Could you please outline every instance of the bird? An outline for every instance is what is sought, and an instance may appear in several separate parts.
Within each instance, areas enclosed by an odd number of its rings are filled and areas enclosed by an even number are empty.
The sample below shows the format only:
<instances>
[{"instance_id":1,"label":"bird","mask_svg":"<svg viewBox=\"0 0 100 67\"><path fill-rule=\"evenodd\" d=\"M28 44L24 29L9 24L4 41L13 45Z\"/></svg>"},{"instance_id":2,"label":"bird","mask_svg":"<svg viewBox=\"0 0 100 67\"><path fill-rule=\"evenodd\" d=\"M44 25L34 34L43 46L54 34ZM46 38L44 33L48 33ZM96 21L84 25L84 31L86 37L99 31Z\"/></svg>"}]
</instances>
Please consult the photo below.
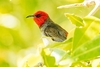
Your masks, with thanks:
<instances>
[{"instance_id":1,"label":"bird","mask_svg":"<svg viewBox=\"0 0 100 67\"><path fill-rule=\"evenodd\" d=\"M58 42L62 42L66 40L68 35L68 32L60 26L52 21L49 16L48 13L47 13L43 11L36 11L38 12L33 13L35 14L29 15L25 18L33 17L33 19L38 26L43 35L51 38L53 41Z\"/></svg>"}]
</instances>

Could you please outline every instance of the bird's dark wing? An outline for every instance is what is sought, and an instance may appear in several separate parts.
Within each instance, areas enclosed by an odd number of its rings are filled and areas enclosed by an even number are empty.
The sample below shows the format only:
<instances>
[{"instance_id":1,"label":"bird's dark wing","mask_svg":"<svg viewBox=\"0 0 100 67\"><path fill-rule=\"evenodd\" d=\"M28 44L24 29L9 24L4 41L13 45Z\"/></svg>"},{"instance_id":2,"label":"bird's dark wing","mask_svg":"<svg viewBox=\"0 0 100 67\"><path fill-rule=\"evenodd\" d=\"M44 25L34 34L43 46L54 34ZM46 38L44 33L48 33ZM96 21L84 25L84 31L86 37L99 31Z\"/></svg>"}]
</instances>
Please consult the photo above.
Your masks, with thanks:
<instances>
[{"instance_id":1,"label":"bird's dark wing","mask_svg":"<svg viewBox=\"0 0 100 67\"><path fill-rule=\"evenodd\" d=\"M52 40L59 42L65 41L64 40L68 37L66 35L66 31L59 26L57 25L49 25L48 27L47 25L47 29L46 27L44 31L46 31L43 33L47 36L52 38Z\"/></svg>"}]
</instances>

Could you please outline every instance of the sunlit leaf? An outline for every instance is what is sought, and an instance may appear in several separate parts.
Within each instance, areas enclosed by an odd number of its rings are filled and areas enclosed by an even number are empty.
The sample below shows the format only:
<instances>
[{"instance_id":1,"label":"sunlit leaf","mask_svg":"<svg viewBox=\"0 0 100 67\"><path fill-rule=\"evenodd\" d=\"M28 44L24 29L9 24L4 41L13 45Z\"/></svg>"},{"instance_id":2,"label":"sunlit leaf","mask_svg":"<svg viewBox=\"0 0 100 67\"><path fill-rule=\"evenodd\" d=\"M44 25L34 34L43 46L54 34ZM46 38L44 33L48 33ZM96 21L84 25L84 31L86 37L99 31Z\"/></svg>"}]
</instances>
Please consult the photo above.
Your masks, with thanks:
<instances>
[{"instance_id":1,"label":"sunlit leaf","mask_svg":"<svg viewBox=\"0 0 100 67\"><path fill-rule=\"evenodd\" d=\"M67 51L57 48L53 48L55 49L51 49L53 50L51 54L51 55L55 57L57 63L58 62L62 60L64 59L62 58L66 58L64 56L70 52L68 51Z\"/></svg>"},{"instance_id":2,"label":"sunlit leaf","mask_svg":"<svg viewBox=\"0 0 100 67\"><path fill-rule=\"evenodd\" d=\"M70 20L72 23L79 27L82 26L84 26L83 20L79 17L75 15L71 14L69 14L67 13L66 15Z\"/></svg>"},{"instance_id":3,"label":"sunlit leaf","mask_svg":"<svg viewBox=\"0 0 100 67\"><path fill-rule=\"evenodd\" d=\"M88 60L98 57L96 56L100 56L100 35L97 36L91 40L83 44L76 49L72 54L72 55L75 59L79 61L84 60Z\"/></svg>"},{"instance_id":4,"label":"sunlit leaf","mask_svg":"<svg viewBox=\"0 0 100 67\"><path fill-rule=\"evenodd\" d=\"M80 62L75 62L70 66L73 67L92 67L91 63L90 65L89 62L86 62L82 61Z\"/></svg>"},{"instance_id":5,"label":"sunlit leaf","mask_svg":"<svg viewBox=\"0 0 100 67\"><path fill-rule=\"evenodd\" d=\"M47 46L46 48L60 48L66 50L71 49L72 45L72 39L74 38L70 38L64 42L58 43L54 43Z\"/></svg>"},{"instance_id":6,"label":"sunlit leaf","mask_svg":"<svg viewBox=\"0 0 100 67\"><path fill-rule=\"evenodd\" d=\"M42 49L41 55L42 55L44 61L44 65L46 65L46 67L58 67L55 65L56 61L55 63L55 58L53 56L47 55L46 54L44 50Z\"/></svg>"},{"instance_id":7,"label":"sunlit leaf","mask_svg":"<svg viewBox=\"0 0 100 67\"><path fill-rule=\"evenodd\" d=\"M100 20L94 17L86 17L83 19L85 23L85 26L82 28L76 28L74 33L73 44L73 50L76 49L78 48L76 47L78 47L82 44L92 39L100 33Z\"/></svg>"},{"instance_id":8,"label":"sunlit leaf","mask_svg":"<svg viewBox=\"0 0 100 67\"><path fill-rule=\"evenodd\" d=\"M67 52L63 55L65 56L62 56L61 60L64 60L70 58L71 60L70 53L71 52Z\"/></svg>"}]
</instances>

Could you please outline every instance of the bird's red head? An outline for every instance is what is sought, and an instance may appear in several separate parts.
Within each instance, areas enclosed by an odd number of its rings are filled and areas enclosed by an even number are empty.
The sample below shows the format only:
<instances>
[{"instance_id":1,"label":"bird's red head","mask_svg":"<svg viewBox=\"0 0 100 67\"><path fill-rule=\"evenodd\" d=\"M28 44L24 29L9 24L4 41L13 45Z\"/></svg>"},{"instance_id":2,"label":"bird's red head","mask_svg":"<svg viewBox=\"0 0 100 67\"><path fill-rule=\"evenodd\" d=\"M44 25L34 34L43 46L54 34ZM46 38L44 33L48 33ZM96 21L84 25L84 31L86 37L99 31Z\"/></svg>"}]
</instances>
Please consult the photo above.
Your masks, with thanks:
<instances>
[{"instance_id":1,"label":"bird's red head","mask_svg":"<svg viewBox=\"0 0 100 67\"><path fill-rule=\"evenodd\" d=\"M30 15L26 17L28 18L29 17L33 17L34 20L39 27L43 24L44 24L47 18L48 18L48 14L42 11L37 11L37 12L33 14L35 15Z\"/></svg>"},{"instance_id":2,"label":"bird's red head","mask_svg":"<svg viewBox=\"0 0 100 67\"><path fill-rule=\"evenodd\" d=\"M44 24L44 23L48 17L48 14L42 11L38 11L34 14L35 18L34 16L34 21L36 22L39 27L43 24Z\"/></svg>"}]
</instances>

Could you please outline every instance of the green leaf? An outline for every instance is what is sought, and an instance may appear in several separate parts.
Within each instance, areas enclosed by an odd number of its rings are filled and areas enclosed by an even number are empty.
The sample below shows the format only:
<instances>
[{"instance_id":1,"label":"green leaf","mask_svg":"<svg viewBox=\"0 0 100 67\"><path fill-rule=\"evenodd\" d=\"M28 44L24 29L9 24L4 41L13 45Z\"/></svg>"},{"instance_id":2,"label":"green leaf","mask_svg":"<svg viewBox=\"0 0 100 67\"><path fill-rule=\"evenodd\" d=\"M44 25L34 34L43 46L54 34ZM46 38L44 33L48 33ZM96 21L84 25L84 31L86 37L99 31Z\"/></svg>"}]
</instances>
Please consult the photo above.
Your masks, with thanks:
<instances>
[{"instance_id":1,"label":"green leaf","mask_svg":"<svg viewBox=\"0 0 100 67\"><path fill-rule=\"evenodd\" d=\"M84 60L88 60L98 57L96 56L100 56L100 34L93 39L83 44L79 47L72 53L72 57L73 57L78 61Z\"/></svg>"},{"instance_id":2,"label":"green leaf","mask_svg":"<svg viewBox=\"0 0 100 67\"><path fill-rule=\"evenodd\" d=\"M73 51L79 47L79 46L88 41L92 39L100 33L100 20L98 18L92 17L86 17L83 19L85 23L85 26L82 28L76 28L74 33L73 44Z\"/></svg>"},{"instance_id":3,"label":"green leaf","mask_svg":"<svg viewBox=\"0 0 100 67\"><path fill-rule=\"evenodd\" d=\"M53 56L47 55L46 54L43 48L41 54L42 56L44 61L44 65L46 65L46 67L57 67L57 65L55 65L56 61L55 63L55 58Z\"/></svg>"},{"instance_id":4,"label":"green leaf","mask_svg":"<svg viewBox=\"0 0 100 67\"><path fill-rule=\"evenodd\" d=\"M83 20L79 17L73 14L70 14L66 13L66 15L70 20L70 21L78 27L83 26L84 26Z\"/></svg>"},{"instance_id":5,"label":"green leaf","mask_svg":"<svg viewBox=\"0 0 100 67\"><path fill-rule=\"evenodd\" d=\"M66 50L67 50L71 49L72 45L72 39L74 38L70 38L64 42L56 43L51 44L46 47L47 48L60 48Z\"/></svg>"}]
</instances>

